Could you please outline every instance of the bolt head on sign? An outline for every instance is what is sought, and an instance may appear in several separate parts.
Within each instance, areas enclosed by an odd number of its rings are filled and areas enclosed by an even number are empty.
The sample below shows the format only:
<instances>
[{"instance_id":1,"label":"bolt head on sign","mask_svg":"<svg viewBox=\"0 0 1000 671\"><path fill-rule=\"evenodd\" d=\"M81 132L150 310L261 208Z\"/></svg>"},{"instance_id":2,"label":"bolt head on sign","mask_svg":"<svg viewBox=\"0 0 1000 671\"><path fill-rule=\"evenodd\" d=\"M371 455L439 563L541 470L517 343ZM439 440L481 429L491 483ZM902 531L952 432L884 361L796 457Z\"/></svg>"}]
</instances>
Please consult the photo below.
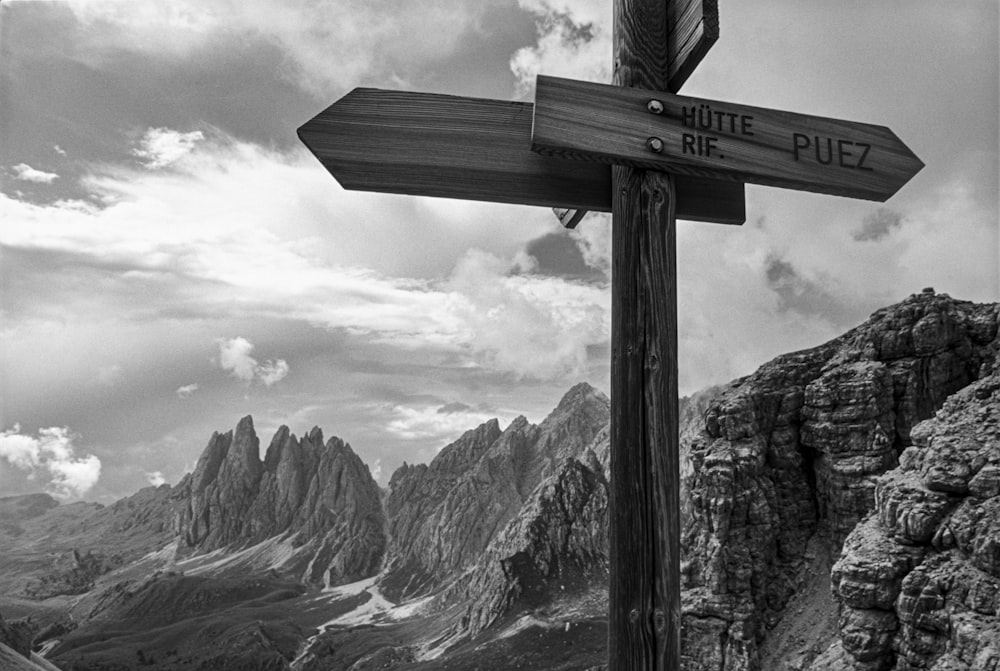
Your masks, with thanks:
<instances>
[{"instance_id":1,"label":"bolt head on sign","mask_svg":"<svg viewBox=\"0 0 1000 671\"><path fill-rule=\"evenodd\" d=\"M761 184L880 201L888 199L923 167L923 163L888 127L638 89L604 85L539 75L537 82L532 135L532 149L544 155L628 165L686 175Z\"/></svg>"}]
</instances>

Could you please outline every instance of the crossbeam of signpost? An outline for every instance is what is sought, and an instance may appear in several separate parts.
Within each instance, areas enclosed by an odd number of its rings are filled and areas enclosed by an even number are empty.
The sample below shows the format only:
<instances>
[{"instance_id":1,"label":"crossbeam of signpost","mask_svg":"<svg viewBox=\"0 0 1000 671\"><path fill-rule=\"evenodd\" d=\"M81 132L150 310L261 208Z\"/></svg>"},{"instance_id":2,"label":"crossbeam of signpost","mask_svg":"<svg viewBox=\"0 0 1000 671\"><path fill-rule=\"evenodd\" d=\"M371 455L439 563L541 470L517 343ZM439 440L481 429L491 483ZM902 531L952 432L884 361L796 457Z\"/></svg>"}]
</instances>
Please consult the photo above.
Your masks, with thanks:
<instances>
[{"instance_id":1,"label":"crossbeam of signpost","mask_svg":"<svg viewBox=\"0 0 1000 671\"><path fill-rule=\"evenodd\" d=\"M669 0L665 2L666 12L666 39L663 44L666 51L667 62L665 75L668 91L677 92L719 38L719 16L717 0ZM554 208L556 216L566 228L574 228L588 212L584 210ZM678 187L677 198L682 202L685 198L685 186L682 182ZM684 216L682 207L677 216L690 219ZM720 191L720 198L726 196Z\"/></svg>"},{"instance_id":2,"label":"crossbeam of signpost","mask_svg":"<svg viewBox=\"0 0 1000 671\"><path fill-rule=\"evenodd\" d=\"M372 191L611 212L611 167L600 163L555 159L530 152L533 105L526 103L414 92L359 88L352 91L298 129L300 139L345 189ZM681 219L741 225L745 220L744 185L695 177L682 179L683 190L677 206Z\"/></svg>"},{"instance_id":3,"label":"crossbeam of signpost","mask_svg":"<svg viewBox=\"0 0 1000 671\"><path fill-rule=\"evenodd\" d=\"M668 89L673 92L679 91L681 87L719 37L719 17L717 0L685 0L667 2L667 41L668 55L667 78Z\"/></svg>"},{"instance_id":4,"label":"crossbeam of signpost","mask_svg":"<svg viewBox=\"0 0 1000 671\"><path fill-rule=\"evenodd\" d=\"M545 76L538 77L531 148L548 156L603 161L686 175L725 179L879 201L885 201L921 169L924 165L888 127L676 95L660 91L625 88Z\"/></svg>"}]
</instances>

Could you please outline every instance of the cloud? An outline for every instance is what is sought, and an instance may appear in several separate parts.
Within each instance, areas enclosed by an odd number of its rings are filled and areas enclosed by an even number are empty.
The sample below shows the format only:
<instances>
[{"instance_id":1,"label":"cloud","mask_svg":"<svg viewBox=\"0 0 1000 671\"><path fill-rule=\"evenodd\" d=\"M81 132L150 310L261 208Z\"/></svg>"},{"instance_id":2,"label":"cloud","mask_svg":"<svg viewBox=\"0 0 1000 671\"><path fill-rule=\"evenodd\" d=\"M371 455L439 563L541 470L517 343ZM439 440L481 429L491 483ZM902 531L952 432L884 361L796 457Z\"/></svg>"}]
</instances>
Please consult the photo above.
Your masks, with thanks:
<instances>
[{"instance_id":1,"label":"cloud","mask_svg":"<svg viewBox=\"0 0 1000 671\"><path fill-rule=\"evenodd\" d=\"M13 318L65 321L67 307L85 319L142 322L159 319L261 319L300 320L394 348L451 356L457 366L471 366L533 378L577 374L589 365L588 347L607 342L607 291L576 280L539 274L532 258L514 245L509 256L469 249L443 278L396 277L329 258L327 249L356 252L352 235L364 246L391 230L398 241L391 253L422 258L438 244L428 245L424 222L447 245L468 249L469 204L455 201L424 201L331 191L331 180L305 152L280 153L211 133L170 164L170 170L137 170L104 165L83 177L82 183L102 205L65 202L39 206L0 194L0 216L25 225L0 229L0 243L7 245L12 257L25 259L19 298L8 303ZM249 341L223 340L227 370L239 379L272 385L289 373L287 361L252 361ZM543 224L525 216L524 208L497 206L481 235L495 240L497 225L532 233L523 239L538 238L538 225L555 226L547 212L539 211ZM574 234L588 264L599 254ZM419 224L400 228L399 219L419 219ZM376 243L371 249L373 262L386 245ZM98 282L101 291L79 291ZM385 216L387 225L381 229L376 218Z\"/></svg>"},{"instance_id":2,"label":"cloud","mask_svg":"<svg viewBox=\"0 0 1000 671\"><path fill-rule=\"evenodd\" d=\"M53 150L57 153L62 156L67 156L67 152L59 145L57 144L53 146Z\"/></svg>"},{"instance_id":3,"label":"cloud","mask_svg":"<svg viewBox=\"0 0 1000 671\"><path fill-rule=\"evenodd\" d=\"M603 0L588 0L569 2L554 0L519 0L520 7L534 15L538 34L536 45L519 49L510 60L510 67L517 80L519 94L524 95L533 90L536 76L540 73L609 84L611 76L610 56L612 52L611 17L612 4Z\"/></svg>"},{"instance_id":4,"label":"cloud","mask_svg":"<svg viewBox=\"0 0 1000 671\"><path fill-rule=\"evenodd\" d=\"M492 419L496 415L490 415L471 408L467 411L444 413L438 412L439 408L432 405L393 405L379 408L382 415L388 417L386 428L389 433L408 441L421 441L435 443L438 450L469 429Z\"/></svg>"},{"instance_id":5,"label":"cloud","mask_svg":"<svg viewBox=\"0 0 1000 671\"><path fill-rule=\"evenodd\" d=\"M523 251L553 217L546 211L491 205L489 222L476 229L471 203L341 191L305 152L281 153L207 130L204 138L164 170L95 166L81 181L97 200L36 205L0 193L0 218L22 224L0 229L6 259L29 258L5 294L6 324L99 322L149 325L164 320L295 321L337 332L343 337L423 361L518 379L561 381L603 365L609 338L610 292L603 284L547 275ZM983 208L963 174L936 192L925 192L927 202L898 208L908 222L876 245L852 243L851 229L876 209L870 204L796 193L777 198L769 190L747 187L748 210L768 226L727 227L680 222L678 236L680 317L691 333L681 332L684 393L752 371L754 366L781 352L814 345L863 319L874 309L927 286L972 300L995 300L997 234L995 212ZM610 223L606 215L592 215L569 235L587 266L610 274ZM441 270L422 278L391 273L378 264L389 254L405 260L441 257ZM287 362L254 360L254 365L233 363L230 373L264 385L288 374ZM502 253L476 249L500 238L513 240ZM775 258L792 267L799 278L781 277ZM241 333L237 325L213 333Z\"/></svg>"},{"instance_id":6,"label":"cloud","mask_svg":"<svg viewBox=\"0 0 1000 671\"><path fill-rule=\"evenodd\" d=\"M583 248L587 243L579 233L575 236L566 230L558 230L534 239L527 244L525 251L535 262L529 270L533 273L587 281L606 280L607 276L602 268L595 266L588 262Z\"/></svg>"},{"instance_id":7,"label":"cloud","mask_svg":"<svg viewBox=\"0 0 1000 671\"><path fill-rule=\"evenodd\" d=\"M289 371L289 367L285 360L279 359L272 361L268 361L257 366L256 374L262 383L266 386L271 386L286 377Z\"/></svg>"},{"instance_id":8,"label":"cloud","mask_svg":"<svg viewBox=\"0 0 1000 671\"><path fill-rule=\"evenodd\" d=\"M458 402L452 402L439 407L436 412L440 414L451 414L463 412L468 412L472 410L472 407L464 403Z\"/></svg>"},{"instance_id":9,"label":"cloud","mask_svg":"<svg viewBox=\"0 0 1000 671\"><path fill-rule=\"evenodd\" d=\"M20 163L12 167L15 177L20 180L38 183L50 184L60 176L55 173L45 172L34 168L24 163Z\"/></svg>"},{"instance_id":10,"label":"cloud","mask_svg":"<svg viewBox=\"0 0 1000 671\"><path fill-rule=\"evenodd\" d=\"M376 458L373 463L371 470L371 475L373 479L377 482L381 482L382 474L383 476L382 459L380 458Z\"/></svg>"},{"instance_id":11,"label":"cloud","mask_svg":"<svg viewBox=\"0 0 1000 671\"><path fill-rule=\"evenodd\" d=\"M471 3L461 0L436 0L418 3L400 3L395 0L340 0L333 2L298 0L277 3L266 0L214 0L210 4L196 0L175 0L165 3L125 0L62 0L59 5L69 8L86 29L80 32L91 58L113 57L123 51L149 53L166 58L205 57L207 50L224 48L228 41L243 41L249 38L261 39L283 52L287 77L320 96L375 78L403 82L431 62L443 60L453 52L466 33L477 30L490 5L498 1Z\"/></svg>"},{"instance_id":12,"label":"cloud","mask_svg":"<svg viewBox=\"0 0 1000 671\"><path fill-rule=\"evenodd\" d=\"M144 473L149 484L155 487L158 487L166 483L164 475L159 471L157 471Z\"/></svg>"},{"instance_id":13,"label":"cloud","mask_svg":"<svg viewBox=\"0 0 1000 671\"><path fill-rule=\"evenodd\" d=\"M515 264L481 250L470 250L458 263L446 287L456 294L456 299L450 308L463 326L462 342L473 354L478 365L515 374L518 378L543 379L581 376L590 365L588 347L607 343L610 332L610 295L603 287L553 277L513 274Z\"/></svg>"},{"instance_id":14,"label":"cloud","mask_svg":"<svg viewBox=\"0 0 1000 671\"><path fill-rule=\"evenodd\" d=\"M853 240L861 242L878 241L888 236L894 231L901 227L903 219L901 214L888 208L882 207L864 217L861 227L851 233Z\"/></svg>"},{"instance_id":15,"label":"cloud","mask_svg":"<svg viewBox=\"0 0 1000 671\"><path fill-rule=\"evenodd\" d=\"M199 386L196 382L191 384L180 386L176 391L176 395L182 399L188 398L194 394L199 388Z\"/></svg>"},{"instance_id":16,"label":"cloud","mask_svg":"<svg viewBox=\"0 0 1000 671\"><path fill-rule=\"evenodd\" d=\"M202 131L195 131L184 133L165 128L149 128L141 139L137 148L133 149L133 154L143 160L147 168L156 169L168 166L176 162L191 152L198 142L206 139Z\"/></svg>"},{"instance_id":17,"label":"cloud","mask_svg":"<svg viewBox=\"0 0 1000 671\"><path fill-rule=\"evenodd\" d=\"M40 428L37 437L21 434L20 426L15 424L13 429L0 433L0 457L15 467L26 472L28 479L45 479L47 491L58 498L66 500L80 498L96 484L101 474L101 460L95 455L77 456L69 429L64 427Z\"/></svg>"},{"instance_id":18,"label":"cloud","mask_svg":"<svg viewBox=\"0 0 1000 671\"><path fill-rule=\"evenodd\" d=\"M219 355L218 364L222 369L230 372L232 376L249 383L256 380L269 387L285 378L290 370L286 360L280 359L267 361L262 364L250 355L255 346L242 336L229 339L217 339L216 342L219 347Z\"/></svg>"}]
</instances>

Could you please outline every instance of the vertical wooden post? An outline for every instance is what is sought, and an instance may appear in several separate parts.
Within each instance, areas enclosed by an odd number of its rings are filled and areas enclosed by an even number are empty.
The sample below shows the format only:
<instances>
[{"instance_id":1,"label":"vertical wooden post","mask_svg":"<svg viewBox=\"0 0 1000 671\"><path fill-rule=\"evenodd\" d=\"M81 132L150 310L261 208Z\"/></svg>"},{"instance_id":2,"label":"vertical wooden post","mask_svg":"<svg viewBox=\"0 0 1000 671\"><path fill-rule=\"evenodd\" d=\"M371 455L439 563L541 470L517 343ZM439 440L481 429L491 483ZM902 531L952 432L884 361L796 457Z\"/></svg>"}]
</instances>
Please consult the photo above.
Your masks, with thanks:
<instances>
[{"instance_id":1,"label":"vertical wooden post","mask_svg":"<svg viewBox=\"0 0 1000 671\"><path fill-rule=\"evenodd\" d=\"M674 178L666 174L617 166L613 170L612 382L610 530L609 671L679 670L680 663L679 496L677 374L676 235ZM668 90L667 73L668 35L667 16L669 0L614 0L614 84L653 90Z\"/></svg>"}]
</instances>

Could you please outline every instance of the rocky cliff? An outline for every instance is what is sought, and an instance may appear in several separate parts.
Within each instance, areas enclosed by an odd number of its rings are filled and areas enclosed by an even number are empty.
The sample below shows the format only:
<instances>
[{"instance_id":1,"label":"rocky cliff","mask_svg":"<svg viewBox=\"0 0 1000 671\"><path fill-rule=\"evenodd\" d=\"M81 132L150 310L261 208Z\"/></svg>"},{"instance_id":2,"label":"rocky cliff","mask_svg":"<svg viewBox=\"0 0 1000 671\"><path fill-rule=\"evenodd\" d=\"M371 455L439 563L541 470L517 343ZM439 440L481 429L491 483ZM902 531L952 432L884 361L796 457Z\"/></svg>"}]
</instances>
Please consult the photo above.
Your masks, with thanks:
<instances>
[{"instance_id":1,"label":"rocky cliff","mask_svg":"<svg viewBox=\"0 0 1000 671\"><path fill-rule=\"evenodd\" d=\"M104 613L68 635L60 659L86 658L109 663L151 655L150 641L182 619L187 633L154 652L164 669L253 657L279 668L386 668L391 661L414 669L467 668L484 660L531 659L524 668L545 668L559 656L564 668L588 668L602 661L607 605L608 398L585 383L570 390L551 414L537 426L520 417L504 429L494 420L466 433L427 463L396 470L384 497L351 447L314 429L300 439L280 428L263 457L249 416L229 433L213 435L194 471L175 487L150 488L106 508L90 505L51 507L45 500L0 503L1 538L57 536L79 526L68 553L85 537L134 540L132 554L154 545L163 551L100 576L92 613ZM752 375L681 402L683 650L686 671L754 671L759 668L857 671L929 669L997 671L1000 597L1000 385L997 368L999 306L971 304L927 291L873 314L867 322L829 343L774 359ZM782 627L801 616L805 590L835 611L823 632L840 640L817 660L818 649L791 659L771 644ZM334 586L377 575L381 577L341 590L309 591L298 583ZM392 603L429 595L433 598L399 606ZM174 533L182 549L174 556Z\"/></svg>"},{"instance_id":2,"label":"rocky cliff","mask_svg":"<svg viewBox=\"0 0 1000 671\"><path fill-rule=\"evenodd\" d=\"M389 569L381 584L383 593L395 600L424 594L480 562L485 548L519 512L540 483L558 470L567 459L579 457L609 420L609 402L606 396L585 383L570 389L553 412L537 427L519 416L502 432L495 419L463 435L459 440L444 448L429 465L403 466L392 475L386 506L389 529Z\"/></svg>"},{"instance_id":3,"label":"rocky cliff","mask_svg":"<svg viewBox=\"0 0 1000 671\"><path fill-rule=\"evenodd\" d=\"M465 612L453 633L475 636L510 612L530 611L541 606L553 606L555 601L582 597L595 588L600 591L599 603L601 616L606 610L605 593L608 579L607 464L599 455L608 455L609 436L606 429L597 434L592 443L575 456L563 458L527 499L518 514L507 523L487 546L475 564L442 595L441 602L460 601L466 603Z\"/></svg>"},{"instance_id":4,"label":"rocky cliff","mask_svg":"<svg viewBox=\"0 0 1000 671\"><path fill-rule=\"evenodd\" d=\"M876 480L875 507L871 515L850 534L832 574L833 591L841 607L839 626L840 642L827 656L827 667L871 671L929 669L935 671L994 671L1000 668L1000 368L949 399L933 418L922 422L910 431L913 444L900 455L899 466Z\"/></svg>"},{"instance_id":5,"label":"rocky cliff","mask_svg":"<svg viewBox=\"0 0 1000 671\"><path fill-rule=\"evenodd\" d=\"M967 303L928 290L876 313L865 323L821 347L778 357L748 377L733 382L709 405L699 429L686 431L682 471L691 500L683 522L682 562L685 669L728 671L757 668L760 643L800 584L809 541L822 537L825 551L835 556L844 537L874 506L878 476L897 464L900 453L913 444L912 428L939 408L948 396L972 382L996 357L998 306Z\"/></svg>"},{"instance_id":6,"label":"rocky cliff","mask_svg":"<svg viewBox=\"0 0 1000 671\"><path fill-rule=\"evenodd\" d=\"M322 432L316 427L300 440L284 426L276 433L261 463L258 440L250 416L241 420L234 431L213 434L194 471L177 484L173 496L178 508L173 525L188 547L200 553L225 548L236 551L278 537L287 546L285 550L267 555L268 565L295 573L305 582L332 585L347 583L378 573L385 551L385 524L378 487L367 468L346 442L334 437L324 444Z\"/></svg>"}]
</instances>

